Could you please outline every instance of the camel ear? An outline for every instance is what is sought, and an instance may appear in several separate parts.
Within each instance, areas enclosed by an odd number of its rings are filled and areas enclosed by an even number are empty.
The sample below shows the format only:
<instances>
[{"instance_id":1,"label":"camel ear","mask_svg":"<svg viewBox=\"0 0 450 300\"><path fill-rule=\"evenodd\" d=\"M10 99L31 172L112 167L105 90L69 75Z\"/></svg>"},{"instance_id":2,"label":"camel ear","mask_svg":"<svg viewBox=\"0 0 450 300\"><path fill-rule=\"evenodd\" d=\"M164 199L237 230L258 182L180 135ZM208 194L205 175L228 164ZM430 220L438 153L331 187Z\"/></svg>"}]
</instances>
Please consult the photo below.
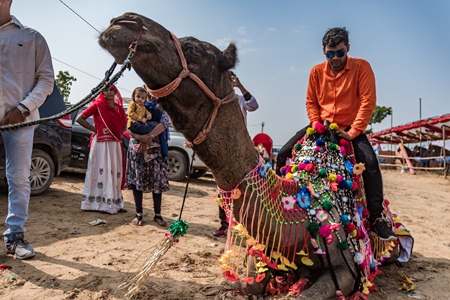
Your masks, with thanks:
<instances>
[{"instance_id":1,"label":"camel ear","mask_svg":"<svg viewBox=\"0 0 450 300\"><path fill-rule=\"evenodd\" d=\"M238 61L237 54L237 49L235 44L231 43L222 53L222 57L220 62L219 67L222 72L230 69L235 67Z\"/></svg>"}]
</instances>

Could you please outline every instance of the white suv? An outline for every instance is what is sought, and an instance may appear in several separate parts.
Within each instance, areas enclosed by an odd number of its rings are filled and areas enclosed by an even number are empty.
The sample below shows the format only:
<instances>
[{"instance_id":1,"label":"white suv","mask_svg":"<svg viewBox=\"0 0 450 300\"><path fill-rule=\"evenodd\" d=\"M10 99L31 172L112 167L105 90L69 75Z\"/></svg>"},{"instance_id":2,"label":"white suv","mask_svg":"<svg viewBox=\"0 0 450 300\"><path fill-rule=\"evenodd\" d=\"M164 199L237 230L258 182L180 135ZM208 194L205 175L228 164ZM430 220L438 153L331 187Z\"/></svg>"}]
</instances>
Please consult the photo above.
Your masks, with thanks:
<instances>
[{"instance_id":1,"label":"white suv","mask_svg":"<svg viewBox=\"0 0 450 300\"><path fill-rule=\"evenodd\" d=\"M183 135L175 130L173 127L169 127L169 135L168 146L169 150L168 157L168 176L170 180L177 181L181 181L185 179L188 174L188 171L192 160L193 150L189 148L185 147L185 139ZM204 163L197 157L195 157L192 166L191 178L199 178L207 173L208 169Z\"/></svg>"}]
</instances>

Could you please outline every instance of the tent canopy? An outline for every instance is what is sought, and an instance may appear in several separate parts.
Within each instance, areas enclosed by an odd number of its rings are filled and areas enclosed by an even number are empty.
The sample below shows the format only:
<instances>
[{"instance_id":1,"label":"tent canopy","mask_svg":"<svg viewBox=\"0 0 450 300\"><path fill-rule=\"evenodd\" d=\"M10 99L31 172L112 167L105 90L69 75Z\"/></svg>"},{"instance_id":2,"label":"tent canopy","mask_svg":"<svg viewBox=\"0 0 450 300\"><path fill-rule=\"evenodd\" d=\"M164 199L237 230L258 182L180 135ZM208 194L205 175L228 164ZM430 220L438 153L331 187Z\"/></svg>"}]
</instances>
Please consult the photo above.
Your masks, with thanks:
<instances>
[{"instance_id":1,"label":"tent canopy","mask_svg":"<svg viewBox=\"0 0 450 300\"><path fill-rule=\"evenodd\" d=\"M440 116L428 118L423 120L416 121L387 129L374 133L368 136L370 140L378 142L382 144L396 144L402 142L407 144L412 143L417 143L427 141L434 141L443 140L443 128L445 128L445 139L450 139L450 114L446 114Z\"/></svg>"}]
</instances>

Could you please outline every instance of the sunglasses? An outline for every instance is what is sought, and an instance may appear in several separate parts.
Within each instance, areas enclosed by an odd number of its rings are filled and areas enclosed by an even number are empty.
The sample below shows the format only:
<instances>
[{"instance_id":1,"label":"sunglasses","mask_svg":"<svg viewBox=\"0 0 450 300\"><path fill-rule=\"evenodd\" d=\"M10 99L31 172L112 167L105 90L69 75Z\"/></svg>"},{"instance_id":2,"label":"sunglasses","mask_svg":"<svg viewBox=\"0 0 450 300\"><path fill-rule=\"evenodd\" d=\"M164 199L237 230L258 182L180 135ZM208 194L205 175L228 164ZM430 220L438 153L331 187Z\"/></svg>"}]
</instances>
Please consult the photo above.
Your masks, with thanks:
<instances>
[{"instance_id":1,"label":"sunglasses","mask_svg":"<svg viewBox=\"0 0 450 300\"><path fill-rule=\"evenodd\" d=\"M332 52L334 51L329 51L325 53L326 57L329 59L331 59L335 57L336 55L339 58L343 57L346 53L345 50L338 50L340 51Z\"/></svg>"}]
</instances>

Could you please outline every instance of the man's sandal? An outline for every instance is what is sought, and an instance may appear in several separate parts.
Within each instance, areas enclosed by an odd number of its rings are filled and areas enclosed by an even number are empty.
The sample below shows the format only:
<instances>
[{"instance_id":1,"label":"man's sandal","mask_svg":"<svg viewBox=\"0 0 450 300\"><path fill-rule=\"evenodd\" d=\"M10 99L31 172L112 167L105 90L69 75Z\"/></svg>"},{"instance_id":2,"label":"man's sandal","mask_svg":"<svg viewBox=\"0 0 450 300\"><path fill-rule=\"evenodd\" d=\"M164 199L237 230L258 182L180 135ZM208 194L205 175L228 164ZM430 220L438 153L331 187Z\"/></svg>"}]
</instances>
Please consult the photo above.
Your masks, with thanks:
<instances>
[{"instance_id":1,"label":"man's sandal","mask_svg":"<svg viewBox=\"0 0 450 300\"><path fill-rule=\"evenodd\" d=\"M162 227L166 227L167 226L167 222L163 220L165 219L162 218L162 216L156 216L155 214L154 220L157 224L158 222L158 225Z\"/></svg>"},{"instance_id":2,"label":"man's sandal","mask_svg":"<svg viewBox=\"0 0 450 300\"><path fill-rule=\"evenodd\" d=\"M136 214L132 221L132 224L136 226L142 226L143 221L141 220L143 220L143 216L142 215L138 215Z\"/></svg>"}]
</instances>

